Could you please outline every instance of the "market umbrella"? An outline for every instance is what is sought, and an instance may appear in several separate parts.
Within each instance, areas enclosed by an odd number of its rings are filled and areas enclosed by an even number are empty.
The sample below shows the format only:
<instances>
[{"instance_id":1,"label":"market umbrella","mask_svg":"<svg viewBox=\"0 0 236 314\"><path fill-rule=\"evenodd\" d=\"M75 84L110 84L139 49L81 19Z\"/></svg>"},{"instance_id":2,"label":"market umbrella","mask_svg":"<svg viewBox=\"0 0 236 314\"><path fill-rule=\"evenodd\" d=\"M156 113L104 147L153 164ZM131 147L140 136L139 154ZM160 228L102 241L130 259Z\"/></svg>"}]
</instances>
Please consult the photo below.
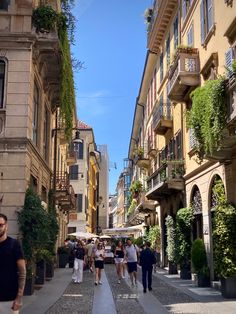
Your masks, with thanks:
<instances>
[{"instance_id":1,"label":"market umbrella","mask_svg":"<svg viewBox=\"0 0 236 314\"><path fill-rule=\"evenodd\" d=\"M112 238L108 235L103 235L98 238L102 239L110 239Z\"/></svg>"},{"instance_id":2,"label":"market umbrella","mask_svg":"<svg viewBox=\"0 0 236 314\"><path fill-rule=\"evenodd\" d=\"M75 236L77 238L83 238L87 239L96 237L98 235L94 234L88 232L78 231L73 233L67 234L70 236Z\"/></svg>"}]
</instances>

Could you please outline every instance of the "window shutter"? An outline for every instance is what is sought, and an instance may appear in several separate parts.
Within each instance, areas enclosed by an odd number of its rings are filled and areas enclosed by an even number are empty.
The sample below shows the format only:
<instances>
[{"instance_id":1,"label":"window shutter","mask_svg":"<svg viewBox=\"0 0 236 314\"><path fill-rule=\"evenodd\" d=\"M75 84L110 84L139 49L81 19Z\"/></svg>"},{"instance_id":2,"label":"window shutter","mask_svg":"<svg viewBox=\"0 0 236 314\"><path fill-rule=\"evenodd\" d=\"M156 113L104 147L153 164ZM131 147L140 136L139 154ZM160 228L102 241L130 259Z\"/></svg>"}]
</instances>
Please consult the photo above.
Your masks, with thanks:
<instances>
[{"instance_id":1,"label":"window shutter","mask_svg":"<svg viewBox=\"0 0 236 314\"><path fill-rule=\"evenodd\" d=\"M80 214L83 210L82 211L83 207L83 194L78 194L77 196L78 204L77 202L78 206L77 210Z\"/></svg>"},{"instance_id":2,"label":"window shutter","mask_svg":"<svg viewBox=\"0 0 236 314\"><path fill-rule=\"evenodd\" d=\"M84 151L84 143L82 142L83 143L79 143L78 160L79 159L83 159Z\"/></svg>"},{"instance_id":3,"label":"window shutter","mask_svg":"<svg viewBox=\"0 0 236 314\"><path fill-rule=\"evenodd\" d=\"M78 165L72 165L74 166L70 166L69 171L69 176L71 180L78 180Z\"/></svg>"},{"instance_id":4,"label":"window shutter","mask_svg":"<svg viewBox=\"0 0 236 314\"><path fill-rule=\"evenodd\" d=\"M232 72L231 65L233 61L234 56L233 53L233 48L230 48L230 50L229 48L225 54L225 66L227 70L227 76L230 76Z\"/></svg>"},{"instance_id":5,"label":"window shutter","mask_svg":"<svg viewBox=\"0 0 236 314\"><path fill-rule=\"evenodd\" d=\"M214 1L210 0L207 0L207 31L210 32L208 31L212 28L213 24L213 4L212 2Z\"/></svg>"},{"instance_id":6,"label":"window shutter","mask_svg":"<svg viewBox=\"0 0 236 314\"><path fill-rule=\"evenodd\" d=\"M205 0L202 0L200 4L200 16L201 32L201 42L203 45L205 38L205 21L204 8L204 4Z\"/></svg>"}]
</instances>

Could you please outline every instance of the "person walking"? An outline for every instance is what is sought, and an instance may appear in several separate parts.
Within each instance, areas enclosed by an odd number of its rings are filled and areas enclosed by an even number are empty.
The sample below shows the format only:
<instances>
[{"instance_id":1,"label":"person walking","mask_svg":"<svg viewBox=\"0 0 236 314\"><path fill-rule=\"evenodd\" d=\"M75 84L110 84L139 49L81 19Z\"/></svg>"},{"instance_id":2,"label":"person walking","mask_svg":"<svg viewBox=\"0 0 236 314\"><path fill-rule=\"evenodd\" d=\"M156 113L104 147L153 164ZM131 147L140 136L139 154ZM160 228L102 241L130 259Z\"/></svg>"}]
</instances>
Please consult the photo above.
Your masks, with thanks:
<instances>
[{"instance_id":1,"label":"person walking","mask_svg":"<svg viewBox=\"0 0 236 314\"><path fill-rule=\"evenodd\" d=\"M138 249L136 245L132 244L132 243L131 239L127 239L126 244L127 244L125 250L125 259L127 262L127 269L130 277L131 283L132 286L137 285L137 267L138 253Z\"/></svg>"},{"instance_id":2,"label":"person walking","mask_svg":"<svg viewBox=\"0 0 236 314\"><path fill-rule=\"evenodd\" d=\"M122 276L122 273L123 269L122 269L124 257L124 250L122 241L119 240L115 249L114 258L116 269L116 270L118 277L118 284L120 284Z\"/></svg>"},{"instance_id":3,"label":"person walking","mask_svg":"<svg viewBox=\"0 0 236 314\"><path fill-rule=\"evenodd\" d=\"M99 242L95 251L94 250L95 266L95 285L102 284L101 278L102 270L103 268L104 270L104 263L105 251L101 242Z\"/></svg>"},{"instance_id":4,"label":"person walking","mask_svg":"<svg viewBox=\"0 0 236 314\"><path fill-rule=\"evenodd\" d=\"M8 224L8 219L6 215L0 213L0 313L3 314L13 313L18 314L20 309L22 306L22 300L24 289L26 277L26 268L22 248L18 240L12 238L7 236Z\"/></svg>"},{"instance_id":5,"label":"person walking","mask_svg":"<svg viewBox=\"0 0 236 314\"><path fill-rule=\"evenodd\" d=\"M74 257L75 255L74 264L74 269L72 277L72 279L74 282L75 283L82 283L83 279L83 272L85 257L85 250L80 240L78 240L77 245L77 246L74 250Z\"/></svg>"},{"instance_id":6,"label":"person walking","mask_svg":"<svg viewBox=\"0 0 236 314\"><path fill-rule=\"evenodd\" d=\"M89 269L89 271L93 273L93 259L94 243L93 245L91 238L90 240L89 238L88 243L86 247L87 251L87 261Z\"/></svg>"},{"instance_id":7,"label":"person walking","mask_svg":"<svg viewBox=\"0 0 236 314\"><path fill-rule=\"evenodd\" d=\"M157 263L156 262L155 256L153 251L150 248L151 244L148 240L145 244L145 248L141 251L140 256L140 265L142 268L142 276L143 292L146 293L147 289L147 285L150 292L152 289L152 276L153 264Z\"/></svg>"}]
</instances>

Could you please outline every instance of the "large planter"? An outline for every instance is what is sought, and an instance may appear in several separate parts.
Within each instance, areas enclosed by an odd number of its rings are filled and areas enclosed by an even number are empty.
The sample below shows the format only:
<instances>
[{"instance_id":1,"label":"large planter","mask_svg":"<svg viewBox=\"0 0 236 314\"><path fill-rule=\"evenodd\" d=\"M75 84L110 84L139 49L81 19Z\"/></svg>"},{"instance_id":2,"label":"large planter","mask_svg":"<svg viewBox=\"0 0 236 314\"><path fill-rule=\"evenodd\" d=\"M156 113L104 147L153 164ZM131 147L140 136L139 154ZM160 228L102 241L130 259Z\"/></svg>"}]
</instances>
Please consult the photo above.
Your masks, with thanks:
<instances>
[{"instance_id":1,"label":"large planter","mask_svg":"<svg viewBox=\"0 0 236 314\"><path fill-rule=\"evenodd\" d=\"M33 294L34 292L35 277L30 277L32 278L26 278L25 286L24 290L24 294L25 296L29 296Z\"/></svg>"},{"instance_id":2,"label":"large planter","mask_svg":"<svg viewBox=\"0 0 236 314\"><path fill-rule=\"evenodd\" d=\"M190 280L191 278L191 269L190 265L185 265L187 266L182 266L180 269L180 279L186 280Z\"/></svg>"},{"instance_id":3,"label":"large planter","mask_svg":"<svg viewBox=\"0 0 236 314\"><path fill-rule=\"evenodd\" d=\"M236 298L236 276L232 277L230 277L224 278L226 277L221 277L221 292L223 297L226 298Z\"/></svg>"},{"instance_id":4,"label":"large planter","mask_svg":"<svg viewBox=\"0 0 236 314\"><path fill-rule=\"evenodd\" d=\"M45 275L47 280L51 279L54 275L54 263L52 262L46 262L46 273Z\"/></svg>"},{"instance_id":5,"label":"large planter","mask_svg":"<svg viewBox=\"0 0 236 314\"><path fill-rule=\"evenodd\" d=\"M36 273L35 284L39 285L43 285L45 281L46 265L45 261L43 260L42 260L36 263Z\"/></svg>"},{"instance_id":6,"label":"large planter","mask_svg":"<svg viewBox=\"0 0 236 314\"><path fill-rule=\"evenodd\" d=\"M198 274L200 275L197 275L197 283L198 287L209 287L210 285L210 277L202 274Z\"/></svg>"},{"instance_id":7,"label":"large planter","mask_svg":"<svg viewBox=\"0 0 236 314\"><path fill-rule=\"evenodd\" d=\"M169 261L168 264L168 271L169 269L168 273L171 274L178 274L177 264L176 266L176 264Z\"/></svg>"},{"instance_id":8,"label":"large planter","mask_svg":"<svg viewBox=\"0 0 236 314\"><path fill-rule=\"evenodd\" d=\"M68 258L69 258L68 254L58 254L58 264L59 268L65 268L68 262Z\"/></svg>"}]
</instances>

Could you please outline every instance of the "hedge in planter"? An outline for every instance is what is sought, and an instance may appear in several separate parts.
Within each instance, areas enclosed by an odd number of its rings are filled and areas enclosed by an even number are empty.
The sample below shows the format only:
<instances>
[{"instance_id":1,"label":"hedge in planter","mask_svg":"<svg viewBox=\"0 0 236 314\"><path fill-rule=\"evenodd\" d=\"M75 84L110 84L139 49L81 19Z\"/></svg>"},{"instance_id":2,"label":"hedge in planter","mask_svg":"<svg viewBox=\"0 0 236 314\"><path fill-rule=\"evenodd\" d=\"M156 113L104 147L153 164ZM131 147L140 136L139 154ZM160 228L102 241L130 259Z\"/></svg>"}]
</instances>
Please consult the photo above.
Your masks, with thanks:
<instances>
[{"instance_id":1,"label":"hedge in planter","mask_svg":"<svg viewBox=\"0 0 236 314\"><path fill-rule=\"evenodd\" d=\"M213 223L213 235L214 255L214 259L215 269L217 273L221 278L221 291L223 296L227 298L236 298L236 231L236 209L234 205L227 203L223 188L223 184L224 183L220 182L214 186L213 192L217 199L217 204L215 208L215 213Z\"/></svg>"},{"instance_id":2,"label":"hedge in planter","mask_svg":"<svg viewBox=\"0 0 236 314\"><path fill-rule=\"evenodd\" d=\"M202 239L197 239L193 242L192 246L191 255L191 259L194 270L196 272L197 276L198 286L201 287L205 287L210 286L210 274L208 265L207 260L206 251L204 243Z\"/></svg>"},{"instance_id":3,"label":"hedge in planter","mask_svg":"<svg viewBox=\"0 0 236 314\"><path fill-rule=\"evenodd\" d=\"M178 273L177 269L177 265L176 244L176 237L175 226L174 221L172 216L168 215L166 218L165 222L167 230L167 246L166 251L168 259L169 269L169 274L176 274Z\"/></svg>"},{"instance_id":4,"label":"hedge in planter","mask_svg":"<svg viewBox=\"0 0 236 314\"><path fill-rule=\"evenodd\" d=\"M183 208L178 210L176 217L176 245L177 257L177 261L180 266L180 275L181 279L191 279L191 230L192 222L194 218L193 211L191 207L186 207L188 208Z\"/></svg>"}]
</instances>

